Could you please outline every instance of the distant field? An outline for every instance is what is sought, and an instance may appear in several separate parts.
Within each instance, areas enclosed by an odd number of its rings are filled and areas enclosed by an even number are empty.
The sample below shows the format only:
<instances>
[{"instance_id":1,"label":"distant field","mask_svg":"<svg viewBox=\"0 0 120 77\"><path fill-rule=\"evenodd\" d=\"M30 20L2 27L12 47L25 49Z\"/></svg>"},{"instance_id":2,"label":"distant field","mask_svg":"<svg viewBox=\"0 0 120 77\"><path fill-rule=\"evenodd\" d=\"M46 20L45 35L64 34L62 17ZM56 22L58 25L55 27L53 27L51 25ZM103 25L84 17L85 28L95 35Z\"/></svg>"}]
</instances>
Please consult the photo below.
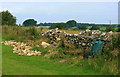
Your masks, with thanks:
<instances>
[{"instance_id":1,"label":"distant field","mask_svg":"<svg viewBox=\"0 0 120 77\"><path fill-rule=\"evenodd\" d=\"M105 30L107 28L105 27L101 27L100 30Z\"/></svg>"}]
</instances>

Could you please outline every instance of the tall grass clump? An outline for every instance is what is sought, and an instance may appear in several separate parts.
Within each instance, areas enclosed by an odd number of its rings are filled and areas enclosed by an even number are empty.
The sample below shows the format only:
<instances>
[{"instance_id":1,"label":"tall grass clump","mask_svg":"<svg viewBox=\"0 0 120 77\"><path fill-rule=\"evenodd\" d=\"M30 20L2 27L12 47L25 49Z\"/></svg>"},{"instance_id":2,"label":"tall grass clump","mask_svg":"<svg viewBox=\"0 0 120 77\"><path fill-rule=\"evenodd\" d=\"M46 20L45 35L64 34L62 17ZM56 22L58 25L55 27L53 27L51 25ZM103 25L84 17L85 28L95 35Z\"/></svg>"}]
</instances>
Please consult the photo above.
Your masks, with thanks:
<instances>
[{"instance_id":1,"label":"tall grass clump","mask_svg":"<svg viewBox=\"0 0 120 77\"><path fill-rule=\"evenodd\" d=\"M26 29L26 34L28 38L28 39L35 40L39 38L39 34L35 28L33 27L28 27L30 28Z\"/></svg>"},{"instance_id":2,"label":"tall grass clump","mask_svg":"<svg viewBox=\"0 0 120 77\"><path fill-rule=\"evenodd\" d=\"M2 38L6 40L10 40L23 41L32 40L39 39L39 34L37 30L33 27L29 27L15 26L3 26L2 29L2 33L3 37Z\"/></svg>"},{"instance_id":3,"label":"tall grass clump","mask_svg":"<svg viewBox=\"0 0 120 77\"><path fill-rule=\"evenodd\" d=\"M3 37L2 38L6 40L10 40L23 41L24 37L22 36L25 36L25 31L22 27L16 26L2 26L2 33Z\"/></svg>"}]
</instances>

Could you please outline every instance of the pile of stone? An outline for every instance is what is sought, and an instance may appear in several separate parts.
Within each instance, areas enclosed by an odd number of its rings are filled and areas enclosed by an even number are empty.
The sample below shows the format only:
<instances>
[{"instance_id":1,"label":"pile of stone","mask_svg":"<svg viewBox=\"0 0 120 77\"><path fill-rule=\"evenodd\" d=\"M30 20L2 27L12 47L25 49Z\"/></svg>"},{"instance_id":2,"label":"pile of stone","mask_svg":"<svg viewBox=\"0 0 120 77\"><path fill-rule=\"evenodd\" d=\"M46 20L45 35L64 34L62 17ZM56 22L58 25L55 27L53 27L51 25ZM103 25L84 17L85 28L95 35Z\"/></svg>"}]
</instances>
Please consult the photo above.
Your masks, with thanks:
<instances>
[{"instance_id":1,"label":"pile of stone","mask_svg":"<svg viewBox=\"0 0 120 77\"><path fill-rule=\"evenodd\" d=\"M13 53L17 53L18 55L23 56L23 55L26 56L34 56L32 55L36 56L41 55L41 52L39 51L35 51L29 50L33 47L28 46L25 44L20 42L10 41L5 41L4 44L6 45L13 46Z\"/></svg>"},{"instance_id":2,"label":"pile of stone","mask_svg":"<svg viewBox=\"0 0 120 77\"><path fill-rule=\"evenodd\" d=\"M46 32L44 32L40 35L42 35L42 37L44 37L48 39L49 39L49 43L52 44L58 45L61 41L64 41L65 43L72 44L76 47L78 48L83 47L89 47L93 44L90 43L94 41L95 39L96 41L96 38L99 36L100 32L101 34L99 38L97 40L100 40L100 38L101 38L105 35L104 39L102 39L102 41L108 41L109 40L109 36L104 34L106 34L106 32L102 32L102 34L101 31L97 30L88 30L80 31L80 33L78 34L69 34L61 31L57 29L53 29L55 30L50 30Z\"/></svg>"},{"instance_id":3,"label":"pile of stone","mask_svg":"<svg viewBox=\"0 0 120 77\"><path fill-rule=\"evenodd\" d=\"M65 33L57 29L53 29L55 30L50 30L46 32L41 33L41 36L47 38L49 40L49 44L55 45L55 46L60 44L61 43L61 39L62 41Z\"/></svg>"},{"instance_id":4,"label":"pile of stone","mask_svg":"<svg viewBox=\"0 0 120 77\"><path fill-rule=\"evenodd\" d=\"M45 48L49 46L50 46L50 44L45 42L42 42L41 45Z\"/></svg>"}]
</instances>

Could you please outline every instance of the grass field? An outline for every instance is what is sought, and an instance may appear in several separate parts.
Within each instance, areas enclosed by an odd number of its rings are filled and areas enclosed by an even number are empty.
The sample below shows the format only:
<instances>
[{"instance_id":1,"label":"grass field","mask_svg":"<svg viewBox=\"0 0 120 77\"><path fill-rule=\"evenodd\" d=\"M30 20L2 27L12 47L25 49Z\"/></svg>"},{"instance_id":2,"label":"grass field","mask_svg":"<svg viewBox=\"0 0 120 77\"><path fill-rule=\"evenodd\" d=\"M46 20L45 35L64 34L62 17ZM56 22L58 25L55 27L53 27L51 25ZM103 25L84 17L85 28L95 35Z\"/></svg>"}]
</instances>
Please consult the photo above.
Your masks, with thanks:
<instances>
[{"instance_id":1,"label":"grass field","mask_svg":"<svg viewBox=\"0 0 120 77\"><path fill-rule=\"evenodd\" d=\"M92 75L96 74L98 75L103 74L96 71L94 71L88 68L84 68L86 67L84 66L85 67L81 66L82 67L72 66L65 63L58 63L53 60L46 59L42 56L30 56L32 57L24 56L18 56L17 54L13 54L12 52L12 48L11 46L7 46L3 45L3 74L6 75L85 75L83 74L87 75L94 74Z\"/></svg>"},{"instance_id":2,"label":"grass field","mask_svg":"<svg viewBox=\"0 0 120 77\"><path fill-rule=\"evenodd\" d=\"M2 45L0 43L0 76L2 72ZM1 42L1 38L0 40Z\"/></svg>"}]
</instances>

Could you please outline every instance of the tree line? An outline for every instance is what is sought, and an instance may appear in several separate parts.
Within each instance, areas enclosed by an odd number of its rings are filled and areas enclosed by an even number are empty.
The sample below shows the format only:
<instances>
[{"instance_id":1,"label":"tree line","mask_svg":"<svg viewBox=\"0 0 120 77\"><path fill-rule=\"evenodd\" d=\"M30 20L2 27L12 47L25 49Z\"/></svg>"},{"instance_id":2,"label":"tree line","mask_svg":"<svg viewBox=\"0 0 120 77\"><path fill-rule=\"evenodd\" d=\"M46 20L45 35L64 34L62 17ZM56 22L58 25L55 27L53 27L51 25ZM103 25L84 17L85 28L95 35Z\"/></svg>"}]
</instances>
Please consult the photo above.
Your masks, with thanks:
<instances>
[{"instance_id":1,"label":"tree line","mask_svg":"<svg viewBox=\"0 0 120 77\"><path fill-rule=\"evenodd\" d=\"M70 20L64 23L48 23L44 22L46 23L41 23L37 24L37 21L34 19L25 19L27 20L23 21L22 26L51 26L48 28L52 29L56 28L63 29L71 29L78 30L76 29L86 30L88 26L89 27L92 27L89 29L93 30L97 30L101 27L109 27L111 29L115 27L120 27L120 25L112 24L113 25L105 24L96 24L82 23L78 23L78 22L74 20ZM7 10L8 11L4 11L0 12L0 15L2 19L2 21L0 21L1 25L7 25L12 26L17 25L16 22L17 20L15 16L14 16Z\"/></svg>"}]
</instances>

